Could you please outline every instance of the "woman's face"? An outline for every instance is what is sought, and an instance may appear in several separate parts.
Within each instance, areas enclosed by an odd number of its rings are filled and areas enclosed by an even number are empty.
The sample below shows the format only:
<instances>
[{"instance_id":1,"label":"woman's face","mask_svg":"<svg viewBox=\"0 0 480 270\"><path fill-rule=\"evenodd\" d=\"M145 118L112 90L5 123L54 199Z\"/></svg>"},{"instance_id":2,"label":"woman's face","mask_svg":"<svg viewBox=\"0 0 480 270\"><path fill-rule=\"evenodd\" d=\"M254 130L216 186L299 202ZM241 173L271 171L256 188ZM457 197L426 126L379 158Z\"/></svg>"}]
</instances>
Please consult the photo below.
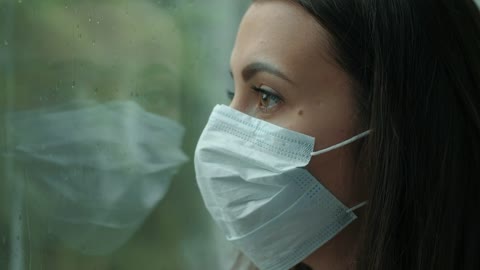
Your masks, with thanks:
<instances>
[{"instance_id":1,"label":"woman's face","mask_svg":"<svg viewBox=\"0 0 480 270\"><path fill-rule=\"evenodd\" d=\"M266 0L254 2L246 13L240 25L235 45L231 57L231 69L235 87L235 94L230 106L240 111L283 127L315 137L315 150L319 150L341 142L359 133L356 124L358 122L352 84L347 74L337 65L332 56L327 33L307 11L293 1L283 0ZM353 180L353 171L355 163L352 152L352 144L313 158L306 168L342 202L350 207L363 200L361 185Z\"/></svg>"},{"instance_id":2,"label":"woman's face","mask_svg":"<svg viewBox=\"0 0 480 270\"><path fill-rule=\"evenodd\" d=\"M351 79L336 63L329 45L328 34L307 11L293 1L285 0L264 0L254 2L246 13L240 25L235 45L231 57L231 69L235 87L234 97L230 106L245 113L291 130L315 137L315 150L320 150L343 141L363 131L357 126L359 122ZM311 174L349 208L365 200L365 187L354 174L355 160L353 152L354 143L326 153L313 157L307 167ZM349 255L345 251L346 247L352 248L352 239L359 236L359 223L354 223L303 261L316 269L333 265L333 261L342 261Z\"/></svg>"}]
</instances>

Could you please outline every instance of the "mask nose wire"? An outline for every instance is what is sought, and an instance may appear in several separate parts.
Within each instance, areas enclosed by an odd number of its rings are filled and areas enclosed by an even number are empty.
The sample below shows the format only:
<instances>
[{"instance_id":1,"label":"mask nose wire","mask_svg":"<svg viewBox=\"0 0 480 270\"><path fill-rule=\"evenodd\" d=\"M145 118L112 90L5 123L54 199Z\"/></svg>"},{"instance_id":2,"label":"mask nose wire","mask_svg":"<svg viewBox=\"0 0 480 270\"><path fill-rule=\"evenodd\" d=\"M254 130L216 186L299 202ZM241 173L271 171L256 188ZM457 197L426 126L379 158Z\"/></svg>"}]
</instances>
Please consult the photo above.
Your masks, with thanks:
<instances>
[{"instance_id":1,"label":"mask nose wire","mask_svg":"<svg viewBox=\"0 0 480 270\"><path fill-rule=\"evenodd\" d=\"M335 145L331 146L321 150L317 151L311 153L311 156L315 156L328 152L346 145L364 137L370 134L371 130L366 130L368 131L363 132L344 141Z\"/></svg>"}]
</instances>

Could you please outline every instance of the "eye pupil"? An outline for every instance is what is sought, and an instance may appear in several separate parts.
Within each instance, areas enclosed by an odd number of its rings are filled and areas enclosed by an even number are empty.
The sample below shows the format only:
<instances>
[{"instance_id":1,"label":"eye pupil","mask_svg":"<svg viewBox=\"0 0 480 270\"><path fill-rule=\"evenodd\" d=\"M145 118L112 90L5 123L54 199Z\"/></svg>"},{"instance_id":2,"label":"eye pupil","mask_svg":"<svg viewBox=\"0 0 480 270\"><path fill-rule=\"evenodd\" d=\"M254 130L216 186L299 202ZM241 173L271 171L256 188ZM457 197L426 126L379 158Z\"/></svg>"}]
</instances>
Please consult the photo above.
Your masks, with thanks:
<instances>
[{"instance_id":1,"label":"eye pupil","mask_svg":"<svg viewBox=\"0 0 480 270\"><path fill-rule=\"evenodd\" d=\"M258 105L257 103L258 108L265 112L269 111L282 101L283 100L274 94L270 93L270 91L263 88L259 87L252 86L252 90L256 92L257 97L258 101Z\"/></svg>"},{"instance_id":2,"label":"eye pupil","mask_svg":"<svg viewBox=\"0 0 480 270\"><path fill-rule=\"evenodd\" d=\"M261 102L262 100L262 106L266 106L267 107L269 102L270 96L268 94L264 93L262 93Z\"/></svg>"}]
</instances>

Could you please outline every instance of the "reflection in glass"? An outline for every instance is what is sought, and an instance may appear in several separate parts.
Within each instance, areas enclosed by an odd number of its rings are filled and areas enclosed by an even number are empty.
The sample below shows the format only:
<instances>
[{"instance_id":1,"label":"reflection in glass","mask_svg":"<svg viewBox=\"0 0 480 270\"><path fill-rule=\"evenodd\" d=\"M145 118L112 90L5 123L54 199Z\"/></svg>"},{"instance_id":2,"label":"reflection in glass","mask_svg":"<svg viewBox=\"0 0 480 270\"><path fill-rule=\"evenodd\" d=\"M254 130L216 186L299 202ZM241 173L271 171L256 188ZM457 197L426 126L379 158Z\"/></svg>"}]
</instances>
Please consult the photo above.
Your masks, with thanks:
<instances>
[{"instance_id":1,"label":"reflection in glass","mask_svg":"<svg viewBox=\"0 0 480 270\"><path fill-rule=\"evenodd\" d=\"M15 30L8 46L14 46L13 54L15 69L15 96L12 106L16 109L29 109L63 103L81 98L105 102L113 99L134 100L147 110L170 117L179 118L179 91L181 86L180 67L183 60L182 39L174 18L159 6L150 1L92 1L60 1L50 0L15 3L14 8Z\"/></svg>"},{"instance_id":2,"label":"reflection in glass","mask_svg":"<svg viewBox=\"0 0 480 270\"><path fill-rule=\"evenodd\" d=\"M213 104L225 101L223 92L228 86L228 56L235 33L236 26L246 2L215 0L46 0L38 1L0 0L0 269L98 270L161 269L228 269L233 262L220 254L228 250L223 237L208 217L194 180L192 162L186 162L167 184L176 164L184 160L180 152L181 126L185 126L185 138L181 148L192 158L196 142ZM161 169L164 161L170 164Z\"/></svg>"},{"instance_id":3,"label":"reflection in glass","mask_svg":"<svg viewBox=\"0 0 480 270\"><path fill-rule=\"evenodd\" d=\"M117 250L135 233L166 193L177 170L187 159L181 148L184 129L178 122L180 118L181 64L183 60L183 39L175 18L154 1L109 1L56 1L20 1L0 0L0 11L8 15L10 28L1 32L4 59L9 58L10 75L9 80L8 99L0 99L0 111L2 115L2 166L6 163L7 180L2 182L2 190L11 190L2 207L10 234L7 246L11 249L9 268L15 270L23 268L22 261L35 264L43 261L47 269L81 269L91 265L98 267L105 263L94 263L99 259L89 258L78 264L71 257L79 257L76 253L105 256ZM106 256L101 261L110 260Z\"/></svg>"},{"instance_id":4,"label":"reflection in glass","mask_svg":"<svg viewBox=\"0 0 480 270\"><path fill-rule=\"evenodd\" d=\"M9 113L8 118L10 135L14 142L8 157L13 159L18 169L26 172L26 180L25 184L34 217L44 222L51 232L69 246L87 254L106 254L113 251L124 243L134 232L167 191L172 177L187 159L180 148L184 129L177 123L164 117L149 113L132 101L115 101L102 104L87 102L77 102L52 109Z\"/></svg>"}]
</instances>

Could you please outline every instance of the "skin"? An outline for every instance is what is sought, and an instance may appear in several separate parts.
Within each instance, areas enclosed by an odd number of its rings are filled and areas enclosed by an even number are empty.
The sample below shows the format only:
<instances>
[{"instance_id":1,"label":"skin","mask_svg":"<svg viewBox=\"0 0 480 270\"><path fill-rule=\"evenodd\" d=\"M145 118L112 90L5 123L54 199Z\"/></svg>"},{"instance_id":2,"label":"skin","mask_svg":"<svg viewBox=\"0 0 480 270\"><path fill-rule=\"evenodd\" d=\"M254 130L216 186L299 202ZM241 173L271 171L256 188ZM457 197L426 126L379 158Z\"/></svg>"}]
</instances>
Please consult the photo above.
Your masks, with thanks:
<instances>
[{"instance_id":1,"label":"skin","mask_svg":"<svg viewBox=\"0 0 480 270\"><path fill-rule=\"evenodd\" d=\"M320 150L343 141L363 131L358 125L359 121L351 79L335 62L332 51L329 47L329 35L308 12L296 3L286 0L263 0L254 2L247 11L240 25L235 45L231 55L231 71L234 79L235 93L230 106L235 109L285 128L315 137L315 150ZM365 184L355 180L354 143L313 158L307 168L323 185L348 207L353 207L365 199ZM353 267L356 249L360 234L360 223L358 219L303 261L314 269L349 269ZM248 71L250 64L259 62L265 63L280 71L284 76L263 70L255 72ZM355 213L362 219L362 213L359 209ZM251 90L252 85L258 90Z\"/></svg>"}]
</instances>

